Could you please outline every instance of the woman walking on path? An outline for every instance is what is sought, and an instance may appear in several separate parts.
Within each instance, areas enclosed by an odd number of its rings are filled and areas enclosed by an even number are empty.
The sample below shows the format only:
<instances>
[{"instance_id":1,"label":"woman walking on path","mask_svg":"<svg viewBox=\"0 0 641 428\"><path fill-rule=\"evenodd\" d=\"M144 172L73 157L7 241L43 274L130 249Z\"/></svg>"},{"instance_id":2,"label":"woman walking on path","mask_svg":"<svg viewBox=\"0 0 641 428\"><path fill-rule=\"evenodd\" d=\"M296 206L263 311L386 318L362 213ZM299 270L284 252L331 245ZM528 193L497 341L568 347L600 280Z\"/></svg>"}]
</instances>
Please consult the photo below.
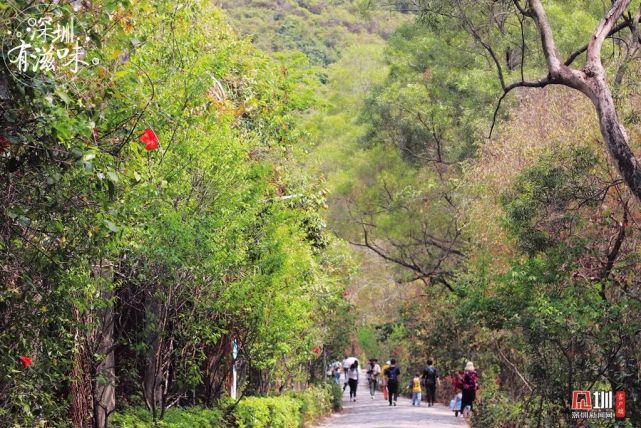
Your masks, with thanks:
<instances>
[{"instance_id":1,"label":"woman walking on path","mask_svg":"<svg viewBox=\"0 0 641 428\"><path fill-rule=\"evenodd\" d=\"M356 402L356 395L359 377L358 361L355 361L350 367L348 371L348 380L350 391L350 401Z\"/></svg>"},{"instance_id":2,"label":"woman walking on path","mask_svg":"<svg viewBox=\"0 0 641 428\"><path fill-rule=\"evenodd\" d=\"M392 358L390 362L390 366L385 370L384 375L386 379L388 391L389 406L396 406L398 397L399 383L400 369L396 365L396 360Z\"/></svg>"},{"instance_id":3,"label":"woman walking on path","mask_svg":"<svg viewBox=\"0 0 641 428\"><path fill-rule=\"evenodd\" d=\"M462 394L461 411L466 417L467 415L466 410L469 406L469 411L473 410L473 406L478 388L478 376L474 366L473 362L469 361L466 365L465 369L465 373L463 377Z\"/></svg>"},{"instance_id":4,"label":"woman walking on path","mask_svg":"<svg viewBox=\"0 0 641 428\"><path fill-rule=\"evenodd\" d=\"M344 392L347 387L349 382L349 378L348 373L350 368L353 363L358 361L357 358L353 357L345 357L342 364L344 375L344 379L345 381L343 386L343 390Z\"/></svg>"}]
</instances>

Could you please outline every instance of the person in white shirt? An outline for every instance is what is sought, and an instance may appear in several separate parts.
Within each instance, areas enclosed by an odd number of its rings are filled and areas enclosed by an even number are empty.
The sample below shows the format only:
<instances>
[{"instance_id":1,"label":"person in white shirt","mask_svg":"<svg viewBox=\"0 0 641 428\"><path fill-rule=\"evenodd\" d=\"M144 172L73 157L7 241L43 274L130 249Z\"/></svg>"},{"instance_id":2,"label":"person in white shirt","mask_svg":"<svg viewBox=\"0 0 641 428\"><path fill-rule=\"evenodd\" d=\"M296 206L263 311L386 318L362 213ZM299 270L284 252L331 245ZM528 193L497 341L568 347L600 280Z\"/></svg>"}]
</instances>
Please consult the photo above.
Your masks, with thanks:
<instances>
[{"instance_id":1,"label":"person in white shirt","mask_svg":"<svg viewBox=\"0 0 641 428\"><path fill-rule=\"evenodd\" d=\"M381 373L381 369L377 362L377 358L371 358L367 366L367 376L371 399L374 399L375 393L378 386L379 378Z\"/></svg>"},{"instance_id":2,"label":"person in white shirt","mask_svg":"<svg viewBox=\"0 0 641 428\"><path fill-rule=\"evenodd\" d=\"M342 365L343 369L345 382L343 386L343 391L347 388L349 379L348 376L348 372L351 366L357 359L354 357L346 357L343 361Z\"/></svg>"},{"instance_id":3,"label":"person in white shirt","mask_svg":"<svg viewBox=\"0 0 641 428\"><path fill-rule=\"evenodd\" d=\"M354 362L350 367L348 371L348 381L350 389L350 401L356 402L356 395L359 377L359 370L358 361L354 361Z\"/></svg>"}]
</instances>

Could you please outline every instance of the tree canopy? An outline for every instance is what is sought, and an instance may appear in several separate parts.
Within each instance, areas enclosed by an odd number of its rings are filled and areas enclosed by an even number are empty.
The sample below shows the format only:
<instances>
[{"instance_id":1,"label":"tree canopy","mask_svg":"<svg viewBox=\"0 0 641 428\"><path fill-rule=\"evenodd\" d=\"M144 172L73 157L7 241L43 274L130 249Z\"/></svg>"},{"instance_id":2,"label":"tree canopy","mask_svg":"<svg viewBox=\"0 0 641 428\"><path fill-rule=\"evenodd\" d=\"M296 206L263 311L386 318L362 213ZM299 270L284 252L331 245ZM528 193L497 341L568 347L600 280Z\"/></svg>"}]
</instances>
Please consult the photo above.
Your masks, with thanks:
<instances>
[{"instance_id":1,"label":"tree canopy","mask_svg":"<svg viewBox=\"0 0 641 428\"><path fill-rule=\"evenodd\" d=\"M474 427L567 427L587 423L571 414L572 391L626 391L627 426L641 425L641 263L639 151L639 25L641 10L634 2L453 0L380 2L375 0L153 1L36 2L12 0L0 6L3 58L0 73L0 426L135 426L134 419L156 426L193 425L199 417L231 426L298 426L331 409L331 393L340 407L340 391L322 384L329 364L349 356L400 359L404 373L421 369L430 357L445 378L474 360L482 384L471 422ZM37 63L26 68L17 55L28 24L75 25L83 49L58 45L56 68L45 61L47 35L28 35ZM588 422L597 426L613 426L612 418ZM73 51L79 55L75 64L60 61Z\"/></svg>"}]
</instances>

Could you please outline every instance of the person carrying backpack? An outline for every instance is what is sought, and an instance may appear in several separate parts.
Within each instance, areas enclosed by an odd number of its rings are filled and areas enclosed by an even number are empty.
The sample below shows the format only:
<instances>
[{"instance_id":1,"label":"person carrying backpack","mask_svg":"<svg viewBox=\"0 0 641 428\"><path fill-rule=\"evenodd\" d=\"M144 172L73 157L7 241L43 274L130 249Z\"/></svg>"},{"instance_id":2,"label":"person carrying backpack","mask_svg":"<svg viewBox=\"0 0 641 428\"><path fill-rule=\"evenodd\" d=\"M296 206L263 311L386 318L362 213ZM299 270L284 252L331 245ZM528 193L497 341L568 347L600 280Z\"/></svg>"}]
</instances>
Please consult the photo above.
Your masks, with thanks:
<instances>
[{"instance_id":1,"label":"person carrying backpack","mask_svg":"<svg viewBox=\"0 0 641 428\"><path fill-rule=\"evenodd\" d=\"M433 365L433 361L428 359L427 363L427 367L423 371L423 382L425 386L428 405L429 407L433 406L435 400L436 394L436 386L438 378L438 374L437 369Z\"/></svg>"},{"instance_id":2,"label":"person carrying backpack","mask_svg":"<svg viewBox=\"0 0 641 428\"><path fill-rule=\"evenodd\" d=\"M384 371L384 375L386 380L388 392L389 406L396 406L398 397L399 387L399 383L400 369L396 365L396 360L391 358L390 362L390 366Z\"/></svg>"}]
</instances>

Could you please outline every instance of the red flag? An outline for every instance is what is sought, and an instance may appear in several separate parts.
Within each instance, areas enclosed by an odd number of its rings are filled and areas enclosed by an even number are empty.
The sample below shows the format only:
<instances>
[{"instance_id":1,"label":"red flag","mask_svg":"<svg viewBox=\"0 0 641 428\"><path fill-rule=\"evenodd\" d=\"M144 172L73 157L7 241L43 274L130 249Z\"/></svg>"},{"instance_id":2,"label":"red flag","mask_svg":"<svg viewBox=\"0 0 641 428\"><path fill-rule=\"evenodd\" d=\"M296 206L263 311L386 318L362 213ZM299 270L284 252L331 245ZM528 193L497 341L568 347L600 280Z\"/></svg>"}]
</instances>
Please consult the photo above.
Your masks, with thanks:
<instances>
[{"instance_id":1,"label":"red flag","mask_svg":"<svg viewBox=\"0 0 641 428\"><path fill-rule=\"evenodd\" d=\"M32 358L30 357L24 356L20 356L19 359L23 366L23 368L28 368L32 363Z\"/></svg>"},{"instance_id":2,"label":"red flag","mask_svg":"<svg viewBox=\"0 0 641 428\"><path fill-rule=\"evenodd\" d=\"M0 136L0 153L2 153L7 149L9 148L10 144L9 140L5 137L4 136Z\"/></svg>"},{"instance_id":3,"label":"red flag","mask_svg":"<svg viewBox=\"0 0 641 428\"><path fill-rule=\"evenodd\" d=\"M145 150L154 150L158 148L159 141L155 133L151 128L146 128L139 139L145 146Z\"/></svg>"}]
</instances>

